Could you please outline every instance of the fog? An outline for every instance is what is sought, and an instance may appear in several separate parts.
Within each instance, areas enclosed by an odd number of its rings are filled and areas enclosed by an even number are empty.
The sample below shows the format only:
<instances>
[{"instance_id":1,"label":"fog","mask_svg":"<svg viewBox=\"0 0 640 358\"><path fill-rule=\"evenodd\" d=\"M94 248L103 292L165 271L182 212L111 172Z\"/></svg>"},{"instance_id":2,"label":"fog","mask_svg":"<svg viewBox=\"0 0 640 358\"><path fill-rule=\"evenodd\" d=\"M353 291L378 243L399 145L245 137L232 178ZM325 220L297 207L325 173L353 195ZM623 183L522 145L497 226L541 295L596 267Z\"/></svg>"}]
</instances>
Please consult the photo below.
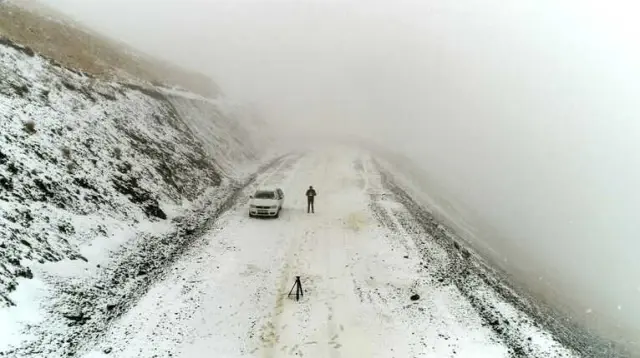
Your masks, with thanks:
<instances>
[{"instance_id":1,"label":"fog","mask_svg":"<svg viewBox=\"0 0 640 358\"><path fill-rule=\"evenodd\" d=\"M530 289L572 309L575 318L605 330L610 337L629 340L640 337L640 265L637 258L640 247L640 43L639 6L631 1L530 1L510 2L494 0L363 1L47 0L52 5L97 29L152 54L201 71L213 77L229 97L256 104L275 126L295 135L355 133L408 156L471 216L464 218L478 227L470 241L491 247ZM425 192L435 189L424 185Z\"/></svg>"}]
</instances>

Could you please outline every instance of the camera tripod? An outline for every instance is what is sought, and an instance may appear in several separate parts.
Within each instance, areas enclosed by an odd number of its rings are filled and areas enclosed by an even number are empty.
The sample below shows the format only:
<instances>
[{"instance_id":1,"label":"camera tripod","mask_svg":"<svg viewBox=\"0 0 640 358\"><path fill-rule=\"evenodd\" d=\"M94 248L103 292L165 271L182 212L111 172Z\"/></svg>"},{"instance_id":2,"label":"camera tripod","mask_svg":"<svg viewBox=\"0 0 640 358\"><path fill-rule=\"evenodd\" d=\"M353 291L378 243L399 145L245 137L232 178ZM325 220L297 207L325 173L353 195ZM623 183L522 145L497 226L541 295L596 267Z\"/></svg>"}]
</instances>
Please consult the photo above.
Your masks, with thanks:
<instances>
[{"instance_id":1,"label":"camera tripod","mask_svg":"<svg viewBox=\"0 0 640 358\"><path fill-rule=\"evenodd\" d=\"M301 285L300 276L296 276L296 279L292 288L288 295L289 296L291 296L293 292L294 289L296 289L296 294L295 292L296 297L296 301L298 301L301 296L302 298L303 294L303 290Z\"/></svg>"}]
</instances>

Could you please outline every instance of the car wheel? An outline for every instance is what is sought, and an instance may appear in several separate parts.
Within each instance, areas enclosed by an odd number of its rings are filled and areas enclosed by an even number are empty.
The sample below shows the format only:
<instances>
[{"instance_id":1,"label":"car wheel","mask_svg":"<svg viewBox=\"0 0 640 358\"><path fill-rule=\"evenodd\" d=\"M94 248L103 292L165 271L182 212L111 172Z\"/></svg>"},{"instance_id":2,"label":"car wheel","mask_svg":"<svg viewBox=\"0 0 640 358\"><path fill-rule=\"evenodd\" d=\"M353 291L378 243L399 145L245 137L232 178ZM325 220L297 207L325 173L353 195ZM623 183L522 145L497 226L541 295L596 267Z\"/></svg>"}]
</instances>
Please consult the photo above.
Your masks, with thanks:
<instances>
[{"instance_id":1,"label":"car wheel","mask_svg":"<svg viewBox=\"0 0 640 358\"><path fill-rule=\"evenodd\" d=\"M279 208L275 215L275 218L279 218L280 210L282 209Z\"/></svg>"}]
</instances>

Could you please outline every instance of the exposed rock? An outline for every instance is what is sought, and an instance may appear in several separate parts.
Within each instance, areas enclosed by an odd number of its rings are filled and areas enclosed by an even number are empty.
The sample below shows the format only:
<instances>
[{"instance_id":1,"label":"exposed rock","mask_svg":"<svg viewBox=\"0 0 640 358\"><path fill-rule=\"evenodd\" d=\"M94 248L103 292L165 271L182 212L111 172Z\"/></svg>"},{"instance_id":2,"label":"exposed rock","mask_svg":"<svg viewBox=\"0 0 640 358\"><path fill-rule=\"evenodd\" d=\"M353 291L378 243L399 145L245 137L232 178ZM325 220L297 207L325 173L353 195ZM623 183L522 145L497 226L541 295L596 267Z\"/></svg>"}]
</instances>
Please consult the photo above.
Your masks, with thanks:
<instances>
[{"instance_id":1,"label":"exposed rock","mask_svg":"<svg viewBox=\"0 0 640 358\"><path fill-rule=\"evenodd\" d=\"M20 268L16 270L15 275L17 277L21 277L29 279L31 279L33 278L33 274L30 268L28 267L23 267L25 268Z\"/></svg>"}]
</instances>

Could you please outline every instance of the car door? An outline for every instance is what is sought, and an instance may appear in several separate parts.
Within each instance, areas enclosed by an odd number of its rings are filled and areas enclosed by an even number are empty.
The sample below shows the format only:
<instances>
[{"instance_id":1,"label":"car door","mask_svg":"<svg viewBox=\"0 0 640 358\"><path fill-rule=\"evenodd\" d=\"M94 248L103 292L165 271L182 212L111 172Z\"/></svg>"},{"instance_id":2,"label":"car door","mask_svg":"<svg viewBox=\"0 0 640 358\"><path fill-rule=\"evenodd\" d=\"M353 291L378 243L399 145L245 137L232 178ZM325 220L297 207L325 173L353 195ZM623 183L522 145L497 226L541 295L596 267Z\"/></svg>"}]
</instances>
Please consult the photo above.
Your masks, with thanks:
<instances>
[{"instance_id":1,"label":"car door","mask_svg":"<svg viewBox=\"0 0 640 358\"><path fill-rule=\"evenodd\" d=\"M279 205L282 207L284 203L284 194L282 190L281 189L277 189L279 200Z\"/></svg>"}]
</instances>

